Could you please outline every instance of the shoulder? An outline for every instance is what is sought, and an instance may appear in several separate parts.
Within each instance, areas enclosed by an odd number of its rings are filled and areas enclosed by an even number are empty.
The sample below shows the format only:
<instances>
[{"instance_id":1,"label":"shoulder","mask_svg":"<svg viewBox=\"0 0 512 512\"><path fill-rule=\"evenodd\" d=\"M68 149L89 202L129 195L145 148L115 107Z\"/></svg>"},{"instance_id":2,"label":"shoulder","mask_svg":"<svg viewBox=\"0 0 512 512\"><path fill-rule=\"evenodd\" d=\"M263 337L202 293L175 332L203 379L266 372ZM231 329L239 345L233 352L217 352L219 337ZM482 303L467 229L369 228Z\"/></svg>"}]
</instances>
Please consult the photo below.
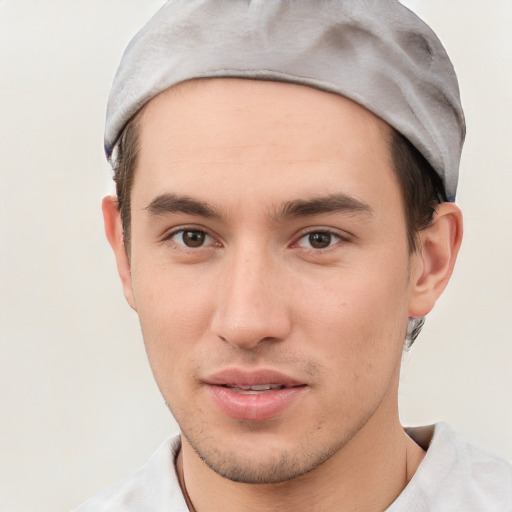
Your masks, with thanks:
<instances>
[{"instance_id":1,"label":"shoulder","mask_svg":"<svg viewBox=\"0 0 512 512\"><path fill-rule=\"evenodd\" d=\"M179 436L167 439L155 452L145 465L133 474L102 490L72 512L156 512L162 510L172 510L178 512L187 510L176 475L174 460L181 447L180 438Z\"/></svg>"},{"instance_id":2,"label":"shoulder","mask_svg":"<svg viewBox=\"0 0 512 512\"><path fill-rule=\"evenodd\" d=\"M457 434L444 422L432 426L406 429L408 435L424 448L427 452L415 475L395 502L388 510L392 512L399 512L403 510L409 512L425 512L429 511L444 512L464 511L481 512L501 511L512 512L512 465L507 461L473 445Z\"/></svg>"}]
</instances>

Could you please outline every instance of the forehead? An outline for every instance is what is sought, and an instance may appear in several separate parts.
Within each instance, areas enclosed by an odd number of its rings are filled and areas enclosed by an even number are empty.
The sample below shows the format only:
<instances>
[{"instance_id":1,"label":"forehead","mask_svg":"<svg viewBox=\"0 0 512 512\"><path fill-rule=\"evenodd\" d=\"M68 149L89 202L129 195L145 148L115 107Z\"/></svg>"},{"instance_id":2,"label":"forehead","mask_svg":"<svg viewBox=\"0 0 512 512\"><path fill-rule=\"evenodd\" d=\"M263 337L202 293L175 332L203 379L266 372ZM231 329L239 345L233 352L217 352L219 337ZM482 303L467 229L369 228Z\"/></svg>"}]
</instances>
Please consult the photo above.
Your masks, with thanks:
<instances>
[{"instance_id":1,"label":"forehead","mask_svg":"<svg viewBox=\"0 0 512 512\"><path fill-rule=\"evenodd\" d=\"M192 190L204 200L221 198L228 188L239 197L257 193L274 202L293 200L298 196L332 193L334 188L357 196L371 191L375 194L382 185L376 177L395 183L388 142L391 129L384 121L354 102L341 96L294 84L237 79L205 79L186 82L161 93L147 104L140 118L139 155L134 186L149 196L170 191L189 194Z\"/></svg>"},{"instance_id":2,"label":"forehead","mask_svg":"<svg viewBox=\"0 0 512 512\"><path fill-rule=\"evenodd\" d=\"M338 135L332 130L340 131L344 122L351 125L351 132L364 127L368 132L368 136L377 134L387 138L391 129L387 123L354 101L334 93L330 93L302 85L280 82L230 78L216 78L212 79L196 79L181 83L166 90L148 102L141 117L152 119L142 124L157 123L159 129L178 131L186 135L187 129L193 128L196 137L228 134L236 139L252 136L256 143L267 143L279 136L278 142L283 143L297 133L290 133L290 126L285 126L287 120L292 118L298 129L303 133L308 124L312 129L322 128L321 138L328 143L331 135ZM240 127L245 127L244 132L236 129ZM170 119L168 115L173 115L175 119ZM280 128L286 129L279 133Z\"/></svg>"}]
</instances>

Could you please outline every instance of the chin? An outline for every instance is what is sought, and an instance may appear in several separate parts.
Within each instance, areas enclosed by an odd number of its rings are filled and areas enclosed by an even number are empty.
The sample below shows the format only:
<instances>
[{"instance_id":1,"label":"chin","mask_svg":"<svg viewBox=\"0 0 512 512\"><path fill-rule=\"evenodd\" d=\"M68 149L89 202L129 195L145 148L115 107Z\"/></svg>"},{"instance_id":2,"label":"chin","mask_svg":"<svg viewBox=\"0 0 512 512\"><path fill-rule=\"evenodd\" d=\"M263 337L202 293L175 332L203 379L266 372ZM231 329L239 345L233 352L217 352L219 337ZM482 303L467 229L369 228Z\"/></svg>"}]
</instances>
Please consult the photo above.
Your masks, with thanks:
<instances>
[{"instance_id":1,"label":"chin","mask_svg":"<svg viewBox=\"0 0 512 512\"><path fill-rule=\"evenodd\" d=\"M220 476L235 482L251 484L276 484L295 479L316 469L328 460L344 446L346 440L338 440L329 444L311 442L307 435L302 442L297 435L294 443L284 443L282 439L270 439L259 431L249 443L245 434L243 442L233 442L233 436L225 435L226 443L208 436L189 435L182 431L182 433L199 458L212 470Z\"/></svg>"}]
</instances>

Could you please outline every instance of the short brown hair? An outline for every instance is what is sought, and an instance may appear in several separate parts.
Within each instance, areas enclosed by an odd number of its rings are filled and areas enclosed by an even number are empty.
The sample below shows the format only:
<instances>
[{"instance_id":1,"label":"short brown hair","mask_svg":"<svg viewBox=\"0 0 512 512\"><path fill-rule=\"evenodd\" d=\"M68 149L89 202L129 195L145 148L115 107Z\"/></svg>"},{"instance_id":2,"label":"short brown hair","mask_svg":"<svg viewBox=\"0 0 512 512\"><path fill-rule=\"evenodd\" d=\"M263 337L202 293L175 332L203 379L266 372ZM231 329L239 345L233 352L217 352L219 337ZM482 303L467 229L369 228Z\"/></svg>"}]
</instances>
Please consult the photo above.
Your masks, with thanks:
<instances>
[{"instance_id":1,"label":"short brown hair","mask_svg":"<svg viewBox=\"0 0 512 512\"><path fill-rule=\"evenodd\" d=\"M432 223L436 205L446 201L446 197L442 180L419 151L402 135L392 128L389 142L391 157L394 169L402 195L409 249L411 253L417 250L417 240L419 232L429 227ZM131 204L131 192L139 150L139 126L143 108L126 125L115 148L115 153L112 163L119 209L122 222L125 247L129 250L130 238Z\"/></svg>"},{"instance_id":2,"label":"short brown hair","mask_svg":"<svg viewBox=\"0 0 512 512\"><path fill-rule=\"evenodd\" d=\"M392 128L391 134L390 147L392 162L401 192L406 223L409 248L411 253L418 249L417 245L419 232L427 228L432 224L435 211L437 205L447 200L443 183L440 177L428 162L410 141L398 132Z\"/></svg>"},{"instance_id":3,"label":"short brown hair","mask_svg":"<svg viewBox=\"0 0 512 512\"><path fill-rule=\"evenodd\" d=\"M116 190L118 205L122 223L124 244L127 251L128 251L130 243L131 211L131 192L133 185L134 175L138 160L139 148L139 129L140 119L143 109L132 117L123 130L117 143L114 152L111 162L114 173L113 178L116 185Z\"/></svg>"}]
</instances>

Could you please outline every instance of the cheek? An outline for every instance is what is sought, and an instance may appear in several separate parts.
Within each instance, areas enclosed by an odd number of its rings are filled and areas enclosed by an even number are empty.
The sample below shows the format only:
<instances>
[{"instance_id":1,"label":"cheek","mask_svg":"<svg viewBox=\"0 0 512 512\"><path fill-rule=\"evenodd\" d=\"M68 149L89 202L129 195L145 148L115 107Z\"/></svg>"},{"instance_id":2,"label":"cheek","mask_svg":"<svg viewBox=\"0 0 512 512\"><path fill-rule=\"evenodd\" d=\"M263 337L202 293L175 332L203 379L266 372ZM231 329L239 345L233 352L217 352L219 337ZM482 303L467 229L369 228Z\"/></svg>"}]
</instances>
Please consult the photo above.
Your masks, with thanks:
<instances>
[{"instance_id":1,"label":"cheek","mask_svg":"<svg viewBox=\"0 0 512 512\"><path fill-rule=\"evenodd\" d=\"M324 318L325 325L332 325L334 329L343 326L351 326L363 332L376 329L386 331L389 323L406 315L407 307L409 274L408 269L408 257L399 257L389 251L388 255L384 254L378 257L367 258L361 257L357 262L337 269L325 271L301 280L302 289L297 291L296 297L307 298L304 302L305 307L301 314L302 318L309 318L316 323L319 318Z\"/></svg>"},{"instance_id":2,"label":"cheek","mask_svg":"<svg viewBox=\"0 0 512 512\"><path fill-rule=\"evenodd\" d=\"M403 297L405 285L403 276L399 285L391 280L381 280L378 284L368 276L357 278L346 278L343 284L329 287L322 300L310 301L309 318L316 318L306 326L305 339L309 340L311 350L315 359L320 362L326 379L322 384L325 410L329 410L339 424L352 420L359 421L370 410L374 410L397 381L402 352L403 338L407 311Z\"/></svg>"},{"instance_id":3,"label":"cheek","mask_svg":"<svg viewBox=\"0 0 512 512\"><path fill-rule=\"evenodd\" d=\"M149 360L158 382L161 376L168 381L172 380L174 369L184 368L185 363L194 355L194 346L200 342L208 328L211 316L214 310L214 302L209 281L180 271L179 267L170 272L168 265L157 265L154 261L150 264L134 263L132 273L133 289L140 323Z\"/></svg>"},{"instance_id":4,"label":"cheek","mask_svg":"<svg viewBox=\"0 0 512 512\"><path fill-rule=\"evenodd\" d=\"M297 293L297 297L308 297L299 313L307 339L316 339L314 349L328 356L327 363L341 380L346 378L346 372L352 374L352 380L366 379L379 373L392 371L401 353L407 318L407 299L408 283L407 258L403 258L400 264L392 254L389 258L382 258L341 269L330 280L322 280L322 286L315 286L310 281L303 282L304 288Z\"/></svg>"}]
</instances>

